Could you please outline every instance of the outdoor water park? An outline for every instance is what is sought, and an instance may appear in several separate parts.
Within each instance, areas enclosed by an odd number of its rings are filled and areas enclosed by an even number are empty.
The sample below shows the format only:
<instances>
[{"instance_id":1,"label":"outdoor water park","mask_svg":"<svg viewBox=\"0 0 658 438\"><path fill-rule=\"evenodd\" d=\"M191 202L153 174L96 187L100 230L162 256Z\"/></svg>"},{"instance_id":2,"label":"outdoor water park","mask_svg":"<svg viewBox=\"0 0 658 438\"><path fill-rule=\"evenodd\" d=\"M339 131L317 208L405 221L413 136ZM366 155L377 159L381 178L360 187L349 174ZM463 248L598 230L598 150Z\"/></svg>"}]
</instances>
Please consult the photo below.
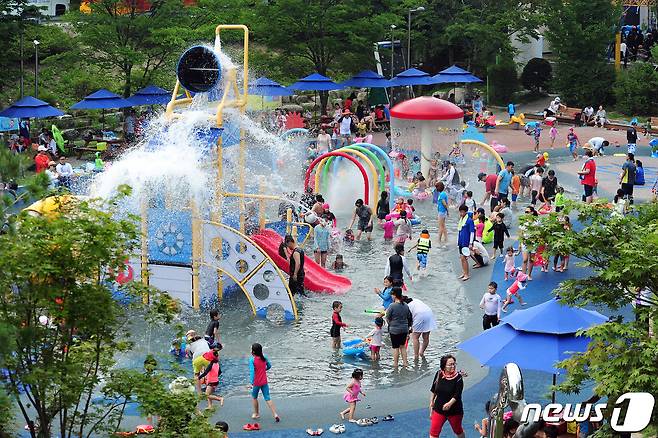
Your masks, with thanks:
<instances>
[{"instance_id":1,"label":"outdoor water park","mask_svg":"<svg viewBox=\"0 0 658 438\"><path fill-rule=\"evenodd\" d=\"M656 437L655 381L658 232L658 129L642 116L614 120L601 108L571 108L554 93L532 102L489 105L489 80L455 64L431 74L410 64L394 75L396 44L391 26L391 78L385 77L377 51L377 72L366 69L341 82L316 72L285 86L252 70L252 32L245 24L214 25L214 41L188 45L168 72L171 91L151 84L126 98L103 88L70 106L70 110L100 114L101 130L74 141L64 111L29 95L0 110L0 120L8 146L1 156L2 210L0 282L6 301L0 317L0 437L138 436L213 437L257 435L271 437L344 434L348 437L477 436L495 438L619 436ZM629 27L613 45L615 51L631 40ZM627 59L611 56L610 63L620 68Z\"/></svg>"}]
</instances>

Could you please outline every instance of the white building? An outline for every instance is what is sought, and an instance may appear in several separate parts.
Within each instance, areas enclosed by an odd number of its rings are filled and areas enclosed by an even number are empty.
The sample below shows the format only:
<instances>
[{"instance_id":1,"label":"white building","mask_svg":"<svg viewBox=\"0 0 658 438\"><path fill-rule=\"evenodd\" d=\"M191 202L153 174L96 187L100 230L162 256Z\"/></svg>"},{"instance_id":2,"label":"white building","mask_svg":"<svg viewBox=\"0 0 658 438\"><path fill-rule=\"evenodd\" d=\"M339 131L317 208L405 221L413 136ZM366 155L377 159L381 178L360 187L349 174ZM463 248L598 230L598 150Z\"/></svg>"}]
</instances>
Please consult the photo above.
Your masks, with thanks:
<instances>
[{"instance_id":1,"label":"white building","mask_svg":"<svg viewBox=\"0 0 658 438\"><path fill-rule=\"evenodd\" d=\"M30 0L29 4L36 6L40 8L43 15L52 17L56 16L60 16L66 13L69 9L70 4L69 0Z\"/></svg>"}]
</instances>

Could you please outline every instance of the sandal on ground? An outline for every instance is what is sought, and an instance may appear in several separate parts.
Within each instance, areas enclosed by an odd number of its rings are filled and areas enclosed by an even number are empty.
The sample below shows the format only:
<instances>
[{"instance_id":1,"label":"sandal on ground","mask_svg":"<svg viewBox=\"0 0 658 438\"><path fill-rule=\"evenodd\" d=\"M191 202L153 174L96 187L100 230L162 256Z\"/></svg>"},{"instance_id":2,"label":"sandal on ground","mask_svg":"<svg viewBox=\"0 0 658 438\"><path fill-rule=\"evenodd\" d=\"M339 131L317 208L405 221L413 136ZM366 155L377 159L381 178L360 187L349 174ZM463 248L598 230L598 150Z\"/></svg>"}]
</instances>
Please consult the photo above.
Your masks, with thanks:
<instances>
[{"instance_id":1,"label":"sandal on ground","mask_svg":"<svg viewBox=\"0 0 658 438\"><path fill-rule=\"evenodd\" d=\"M378 417L373 417L368 420L373 424L377 424L379 421Z\"/></svg>"},{"instance_id":2,"label":"sandal on ground","mask_svg":"<svg viewBox=\"0 0 658 438\"><path fill-rule=\"evenodd\" d=\"M347 420L351 423L357 423L357 420L353 419L352 419Z\"/></svg>"},{"instance_id":3,"label":"sandal on ground","mask_svg":"<svg viewBox=\"0 0 658 438\"><path fill-rule=\"evenodd\" d=\"M329 429L329 431L335 434L339 434L343 432L340 431L342 425L337 424L333 424ZM343 428L344 430L344 425Z\"/></svg>"},{"instance_id":4,"label":"sandal on ground","mask_svg":"<svg viewBox=\"0 0 658 438\"><path fill-rule=\"evenodd\" d=\"M363 427L372 425L372 424L368 419L364 418L357 420L356 423L359 426Z\"/></svg>"},{"instance_id":5,"label":"sandal on ground","mask_svg":"<svg viewBox=\"0 0 658 438\"><path fill-rule=\"evenodd\" d=\"M319 428L320 429L315 430L308 428L306 431L307 434L311 436L318 436L322 434L323 433L323 429Z\"/></svg>"},{"instance_id":6,"label":"sandal on ground","mask_svg":"<svg viewBox=\"0 0 658 438\"><path fill-rule=\"evenodd\" d=\"M394 417L393 416L389 414L382 418L384 419L381 420L386 421L394 421Z\"/></svg>"},{"instance_id":7,"label":"sandal on ground","mask_svg":"<svg viewBox=\"0 0 658 438\"><path fill-rule=\"evenodd\" d=\"M260 430L260 426L259 423L248 423L243 426L243 430L248 431L256 431Z\"/></svg>"}]
</instances>

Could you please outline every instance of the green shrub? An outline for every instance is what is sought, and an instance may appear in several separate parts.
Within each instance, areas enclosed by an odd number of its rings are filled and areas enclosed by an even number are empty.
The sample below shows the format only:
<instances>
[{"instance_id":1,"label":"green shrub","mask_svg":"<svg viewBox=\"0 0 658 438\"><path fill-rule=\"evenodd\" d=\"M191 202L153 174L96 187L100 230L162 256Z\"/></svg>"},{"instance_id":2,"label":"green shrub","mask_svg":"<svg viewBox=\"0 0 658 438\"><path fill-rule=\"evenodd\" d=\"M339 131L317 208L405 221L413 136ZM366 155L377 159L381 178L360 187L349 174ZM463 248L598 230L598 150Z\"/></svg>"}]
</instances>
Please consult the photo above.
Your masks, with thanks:
<instances>
[{"instance_id":1,"label":"green shrub","mask_svg":"<svg viewBox=\"0 0 658 438\"><path fill-rule=\"evenodd\" d=\"M649 63L636 63L631 67L623 71L616 82L614 88L614 92L616 99L616 109L621 112L628 115L650 115L656 113L655 108L658 101L658 73L654 70L654 66Z\"/></svg>"},{"instance_id":2,"label":"green shrub","mask_svg":"<svg viewBox=\"0 0 658 438\"><path fill-rule=\"evenodd\" d=\"M531 58L524 67L520 78L522 85L526 89L536 93L546 89L546 87L552 77L552 68L550 64L547 60L540 58Z\"/></svg>"},{"instance_id":3,"label":"green shrub","mask_svg":"<svg viewBox=\"0 0 658 438\"><path fill-rule=\"evenodd\" d=\"M497 104L508 104L512 99L514 94L518 87L518 78L515 63L510 59L504 60L497 64L490 65L488 68L489 88L489 97L490 103Z\"/></svg>"}]
</instances>

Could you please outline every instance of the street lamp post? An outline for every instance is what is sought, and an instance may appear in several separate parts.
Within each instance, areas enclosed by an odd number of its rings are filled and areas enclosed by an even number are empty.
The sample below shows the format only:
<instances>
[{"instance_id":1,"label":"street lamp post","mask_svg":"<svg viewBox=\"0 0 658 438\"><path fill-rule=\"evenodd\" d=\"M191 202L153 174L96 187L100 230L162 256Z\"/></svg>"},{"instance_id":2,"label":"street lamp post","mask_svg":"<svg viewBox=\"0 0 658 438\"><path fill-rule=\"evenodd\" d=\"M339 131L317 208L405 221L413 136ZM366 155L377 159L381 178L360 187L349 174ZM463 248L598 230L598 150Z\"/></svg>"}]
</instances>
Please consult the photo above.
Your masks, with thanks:
<instances>
[{"instance_id":1,"label":"street lamp post","mask_svg":"<svg viewBox=\"0 0 658 438\"><path fill-rule=\"evenodd\" d=\"M391 33L391 40L390 38L391 46L391 78L395 77L394 76L394 30L396 29L396 25L392 24L390 25Z\"/></svg>"},{"instance_id":2,"label":"street lamp post","mask_svg":"<svg viewBox=\"0 0 658 438\"><path fill-rule=\"evenodd\" d=\"M38 99L38 82L39 66L38 51L38 47L40 43L36 38L33 42L33 43L35 47L35 86L34 97Z\"/></svg>"},{"instance_id":3,"label":"street lamp post","mask_svg":"<svg viewBox=\"0 0 658 438\"><path fill-rule=\"evenodd\" d=\"M409 9L408 12L408 31L407 40L408 38L407 45L407 68L411 68L412 65L410 56L411 52L411 47L410 49L411 41L411 14L414 12L421 12L425 10L424 6L420 6L418 7L413 9Z\"/></svg>"}]
</instances>

